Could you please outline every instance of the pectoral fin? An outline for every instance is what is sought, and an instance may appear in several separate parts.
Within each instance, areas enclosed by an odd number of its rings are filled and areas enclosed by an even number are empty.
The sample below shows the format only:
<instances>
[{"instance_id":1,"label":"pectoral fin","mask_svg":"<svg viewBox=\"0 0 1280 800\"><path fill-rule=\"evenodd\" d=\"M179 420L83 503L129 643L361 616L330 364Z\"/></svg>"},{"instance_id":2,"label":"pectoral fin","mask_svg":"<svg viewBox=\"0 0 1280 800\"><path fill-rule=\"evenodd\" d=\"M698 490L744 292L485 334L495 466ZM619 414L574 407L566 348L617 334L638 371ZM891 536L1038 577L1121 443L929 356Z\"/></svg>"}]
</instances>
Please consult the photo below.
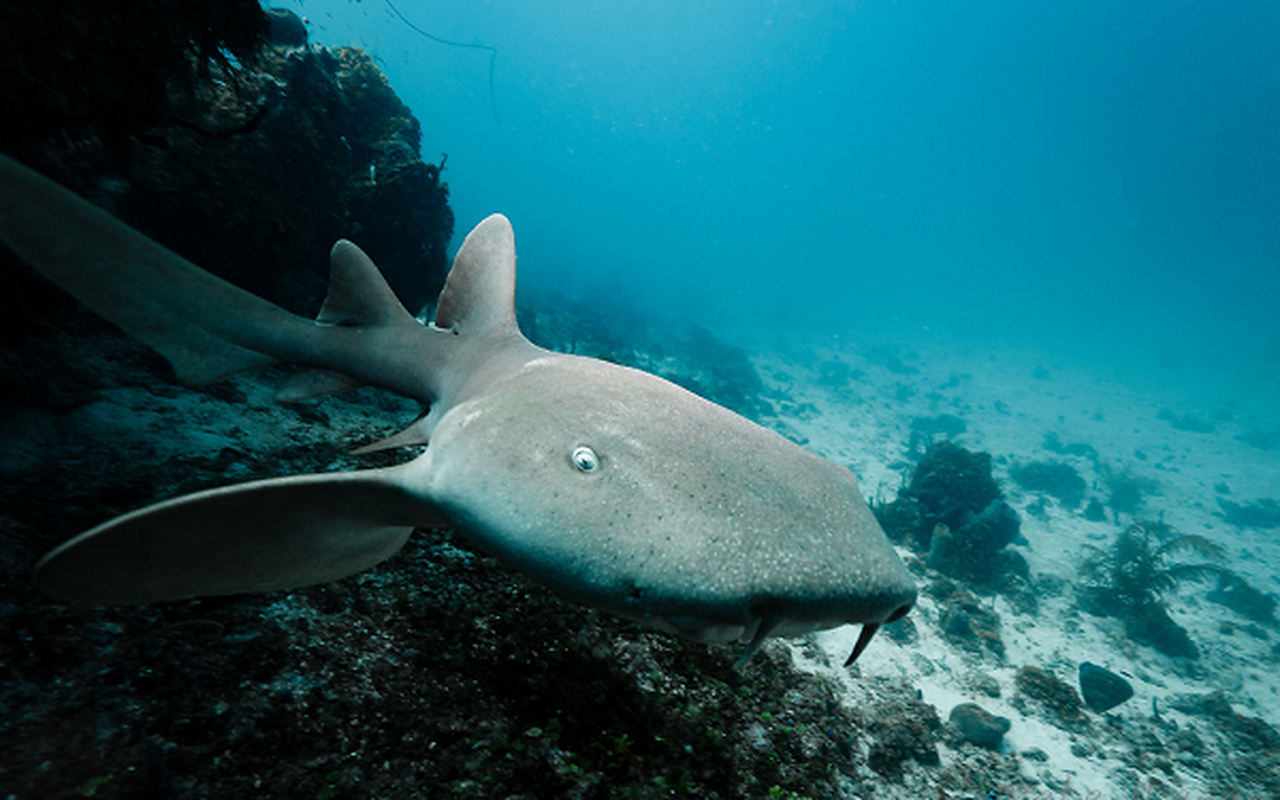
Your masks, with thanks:
<instances>
[{"instance_id":1,"label":"pectoral fin","mask_svg":"<svg viewBox=\"0 0 1280 800\"><path fill-rule=\"evenodd\" d=\"M366 569L398 552L414 528L448 524L433 504L416 495L407 479L414 474L415 462L385 469L285 477L210 490L159 503L117 518L73 538L46 555L37 566L34 581L40 590L66 602L89 603L146 602L283 589L328 582Z\"/></svg>"}]
</instances>

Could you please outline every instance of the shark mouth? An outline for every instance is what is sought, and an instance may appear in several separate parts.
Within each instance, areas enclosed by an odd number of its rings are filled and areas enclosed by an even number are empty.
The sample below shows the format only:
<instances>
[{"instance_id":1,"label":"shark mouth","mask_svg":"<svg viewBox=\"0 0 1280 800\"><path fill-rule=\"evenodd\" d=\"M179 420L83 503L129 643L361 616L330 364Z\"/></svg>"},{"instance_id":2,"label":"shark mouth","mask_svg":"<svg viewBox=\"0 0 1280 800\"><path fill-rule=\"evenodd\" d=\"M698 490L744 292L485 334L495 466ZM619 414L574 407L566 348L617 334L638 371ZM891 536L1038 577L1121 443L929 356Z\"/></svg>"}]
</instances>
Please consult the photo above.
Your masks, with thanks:
<instances>
[{"instance_id":1,"label":"shark mouth","mask_svg":"<svg viewBox=\"0 0 1280 800\"><path fill-rule=\"evenodd\" d=\"M844 664L846 668L852 666L870 642L880 626L880 623L868 623L864 625L852 652Z\"/></svg>"},{"instance_id":2,"label":"shark mouth","mask_svg":"<svg viewBox=\"0 0 1280 800\"><path fill-rule=\"evenodd\" d=\"M740 658L733 665L734 670L740 671L750 660L760 648L768 636L772 634L783 620L775 619L764 619L759 626L755 635ZM880 627L882 623L865 623L852 652L844 664L846 668L852 666L868 645Z\"/></svg>"}]
</instances>

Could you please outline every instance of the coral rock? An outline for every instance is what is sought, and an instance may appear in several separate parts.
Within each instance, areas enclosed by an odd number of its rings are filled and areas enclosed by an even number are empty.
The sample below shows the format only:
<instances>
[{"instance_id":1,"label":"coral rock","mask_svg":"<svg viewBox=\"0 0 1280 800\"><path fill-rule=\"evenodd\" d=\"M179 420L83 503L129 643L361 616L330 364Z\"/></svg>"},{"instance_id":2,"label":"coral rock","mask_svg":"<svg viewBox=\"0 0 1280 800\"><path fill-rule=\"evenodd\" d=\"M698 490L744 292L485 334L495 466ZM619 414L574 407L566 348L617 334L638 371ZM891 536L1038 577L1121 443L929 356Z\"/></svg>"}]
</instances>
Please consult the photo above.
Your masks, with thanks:
<instances>
[{"instance_id":1,"label":"coral rock","mask_svg":"<svg viewBox=\"0 0 1280 800\"><path fill-rule=\"evenodd\" d=\"M1088 662L1082 662L1079 667L1079 680L1080 692L1085 703L1089 708L1098 713L1106 712L1131 698L1135 694L1132 685L1120 675Z\"/></svg>"},{"instance_id":2,"label":"coral rock","mask_svg":"<svg viewBox=\"0 0 1280 800\"><path fill-rule=\"evenodd\" d=\"M990 749L996 749L1011 726L1009 718L993 715L974 703L964 703L953 708L948 720L970 743Z\"/></svg>"}]
</instances>

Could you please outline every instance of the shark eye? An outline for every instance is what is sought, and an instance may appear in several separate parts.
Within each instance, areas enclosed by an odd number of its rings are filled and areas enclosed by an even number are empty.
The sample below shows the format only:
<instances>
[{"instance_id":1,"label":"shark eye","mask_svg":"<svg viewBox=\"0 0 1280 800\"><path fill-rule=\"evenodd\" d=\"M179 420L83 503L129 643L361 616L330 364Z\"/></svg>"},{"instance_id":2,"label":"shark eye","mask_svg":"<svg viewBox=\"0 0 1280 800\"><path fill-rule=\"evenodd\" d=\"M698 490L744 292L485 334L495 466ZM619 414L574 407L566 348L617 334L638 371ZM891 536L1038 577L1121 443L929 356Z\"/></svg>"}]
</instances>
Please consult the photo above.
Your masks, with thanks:
<instances>
[{"instance_id":1,"label":"shark eye","mask_svg":"<svg viewBox=\"0 0 1280 800\"><path fill-rule=\"evenodd\" d=\"M595 452L589 447L585 446L580 446L573 451L571 455L571 461L578 470L585 473L590 473L595 471L599 466L599 458Z\"/></svg>"}]
</instances>

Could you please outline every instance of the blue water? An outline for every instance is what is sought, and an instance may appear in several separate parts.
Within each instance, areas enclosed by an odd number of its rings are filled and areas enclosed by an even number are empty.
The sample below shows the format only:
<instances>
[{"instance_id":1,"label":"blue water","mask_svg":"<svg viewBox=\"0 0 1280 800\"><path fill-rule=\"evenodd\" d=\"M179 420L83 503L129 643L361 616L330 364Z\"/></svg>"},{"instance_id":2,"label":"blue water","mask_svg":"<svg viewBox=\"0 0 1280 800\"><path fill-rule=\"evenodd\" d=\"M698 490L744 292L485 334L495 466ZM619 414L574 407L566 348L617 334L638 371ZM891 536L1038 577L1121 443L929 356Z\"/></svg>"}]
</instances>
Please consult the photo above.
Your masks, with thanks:
<instances>
[{"instance_id":1,"label":"blue water","mask_svg":"<svg viewBox=\"0 0 1280 800\"><path fill-rule=\"evenodd\" d=\"M1229 386L1225 394L1259 397L1280 389L1280 6L1271 0L1228 2L1005 1L625 0L397 2L403 16L438 37L497 49L490 95L489 51L440 45L413 31L384 0L307 0L287 6L308 19L314 43L360 45L375 55L399 95L423 122L425 158L445 152L459 235L492 210L505 212L516 226L522 285L607 292L726 330L746 325L861 338L926 336L1033 345L1133 371L1160 370L1191 385Z\"/></svg>"}]
</instances>

